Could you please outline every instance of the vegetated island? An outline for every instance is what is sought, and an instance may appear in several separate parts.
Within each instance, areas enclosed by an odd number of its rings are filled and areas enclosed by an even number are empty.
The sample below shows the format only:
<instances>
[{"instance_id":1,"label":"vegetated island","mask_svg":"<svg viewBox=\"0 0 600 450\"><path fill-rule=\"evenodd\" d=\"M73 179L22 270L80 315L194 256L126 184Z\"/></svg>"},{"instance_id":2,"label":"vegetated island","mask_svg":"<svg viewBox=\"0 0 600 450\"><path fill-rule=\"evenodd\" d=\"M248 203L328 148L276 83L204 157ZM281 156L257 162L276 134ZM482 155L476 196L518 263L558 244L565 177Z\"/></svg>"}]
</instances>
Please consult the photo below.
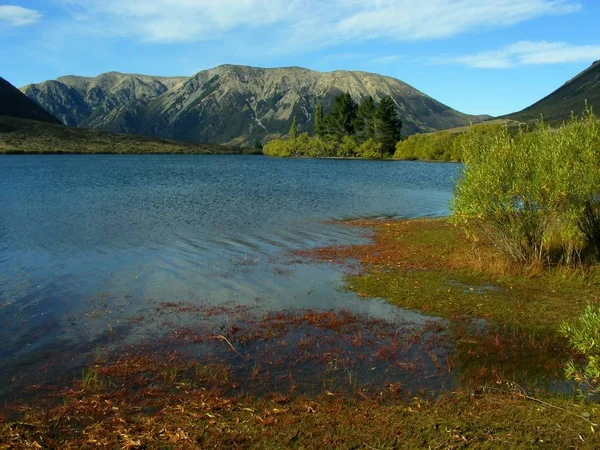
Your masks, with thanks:
<instances>
[{"instance_id":1,"label":"vegetated island","mask_svg":"<svg viewBox=\"0 0 600 450\"><path fill-rule=\"evenodd\" d=\"M111 355L99 354L77 382L58 388L36 405L13 405L11 418L0 416L0 445L75 448L107 447L136 448L226 448L539 448L599 448L600 408L597 402L600 377L598 339L600 332L600 202L598 197L600 122L589 111L557 131L543 126L532 133L510 133L503 127L493 134L477 134L465 144L465 170L456 190L450 219L359 221L346 224L374 229L372 243L298 251L295 256L333 263L358 260L359 268L348 273L348 287L365 297L382 297L396 306L446 318L399 342L397 329L344 312L313 311L279 312L256 318L243 309L205 309L189 304L166 303L157 311L159 323L165 320L164 314L185 314L187 318L232 313L233 325L216 336L196 327L172 331L169 342L199 343L209 341L230 349L231 361L187 361L170 353L131 351ZM404 359L422 344L434 374L453 374L455 385L438 393L416 392L392 380L376 387L363 385L354 368L364 359L373 372L398 370L419 375L418 360ZM304 376L322 388L319 395L298 395L298 362L311 364ZM296 350L291 359L277 359L290 344ZM432 351L439 343L447 343L448 354ZM340 341L338 351L324 352L324 346ZM245 351L268 358L251 363Z\"/></svg>"},{"instance_id":2,"label":"vegetated island","mask_svg":"<svg viewBox=\"0 0 600 450\"><path fill-rule=\"evenodd\" d=\"M260 153L260 150L234 147L214 144L190 143L124 134L117 134L89 129L69 127L61 125L9 116L0 116L0 154L174 154L239 154Z\"/></svg>"}]
</instances>

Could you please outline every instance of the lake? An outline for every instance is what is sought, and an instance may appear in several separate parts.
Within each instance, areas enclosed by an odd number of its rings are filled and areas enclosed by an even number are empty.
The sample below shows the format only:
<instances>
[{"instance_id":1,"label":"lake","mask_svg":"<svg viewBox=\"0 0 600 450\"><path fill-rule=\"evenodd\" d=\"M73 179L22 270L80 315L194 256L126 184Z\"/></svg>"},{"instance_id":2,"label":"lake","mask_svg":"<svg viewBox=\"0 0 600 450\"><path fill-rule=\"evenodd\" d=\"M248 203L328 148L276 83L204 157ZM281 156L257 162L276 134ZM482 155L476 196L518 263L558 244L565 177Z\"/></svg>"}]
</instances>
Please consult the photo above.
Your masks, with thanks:
<instances>
[{"instance_id":1,"label":"lake","mask_svg":"<svg viewBox=\"0 0 600 450\"><path fill-rule=\"evenodd\" d=\"M370 238L367 231L330 222L360 218L389 217L407 218L445 216L460 164L347 160L276 159L257 156L109 155L30 155L22 156L0 156L0 376L0 398L13 389L7 381L42 373L47 378L61 370L48 368L50 362L69 353L72 368L79 368L93 352L108 344L111 333L123 336L118 345L131 344L165 332L165 321L139 321L166 304L243 307L262 313L293 310L344 310L375 318L422 325L430 319L398 309L378 300L365 300L344 289L344 268L331 265L292 261L291 251L319 246L357 243ZM177 319L177 326L188 326L185 314ZM53 364L65 367L65 361Z\"/></svg>"}]
</instances>

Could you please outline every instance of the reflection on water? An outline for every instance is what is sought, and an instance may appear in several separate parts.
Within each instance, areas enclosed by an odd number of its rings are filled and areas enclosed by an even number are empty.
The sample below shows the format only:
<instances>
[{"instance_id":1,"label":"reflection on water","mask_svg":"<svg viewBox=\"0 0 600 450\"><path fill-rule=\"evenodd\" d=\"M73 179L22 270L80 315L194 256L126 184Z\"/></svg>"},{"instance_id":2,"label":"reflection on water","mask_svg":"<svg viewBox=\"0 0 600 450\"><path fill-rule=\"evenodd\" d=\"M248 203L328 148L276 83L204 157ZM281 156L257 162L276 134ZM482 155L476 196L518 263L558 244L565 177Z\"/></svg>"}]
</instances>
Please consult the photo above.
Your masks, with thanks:
<instances>
[{"instance_id":1,"label":"reflection on water","mask_svg":"<svg viewBox=\"0 0 600 450\"><path fill-rule=\"evenodd\" d=\"M193 302L206 305L243 304L265 312L292 308L345 309L374 317L423 323L425 319L377 301L366 302L343 290L343 273L339 268L313 264L288 264L287 251L322 245L352 243L369 238L365 231L324 222L335 218L444 216L460 165L442 164L356 161L286 160L247 156L4 156L0 160L0 378L4 379L68 349L91 350L107 333L150 313L160 302ZM159 331L139 327L129 338L133 341Z\"/></svg>"}]
</instances>

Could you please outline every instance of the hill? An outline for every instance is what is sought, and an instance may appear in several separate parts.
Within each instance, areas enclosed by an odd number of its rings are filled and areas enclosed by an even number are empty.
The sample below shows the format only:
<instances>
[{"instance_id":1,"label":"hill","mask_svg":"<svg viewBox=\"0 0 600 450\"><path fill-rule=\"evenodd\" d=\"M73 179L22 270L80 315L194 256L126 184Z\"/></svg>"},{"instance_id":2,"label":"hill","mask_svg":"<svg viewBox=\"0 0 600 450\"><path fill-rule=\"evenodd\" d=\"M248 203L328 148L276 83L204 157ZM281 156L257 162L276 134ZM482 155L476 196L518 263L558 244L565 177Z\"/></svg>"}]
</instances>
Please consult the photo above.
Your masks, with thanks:
<instances>
[{"instance_id":1,"label":"hill","mask_svg":"<svg viewBox=\"0 0 600 450\"><path fill-rule=\"evenodd\" d=\"M572 112L578 115L584 110L586 100L595 111L600 111L600 61L596 61L587 69L582 72L549 95L531 106L519 112L507 115L505 118L525 122L536 120L543 116L546 121L550 123L560 123L568 119Z\"/></svg>"},{"instance_id":2,"label":"hill","mask_svg":"<svg viewBox=\"0 0 600 450\"><path fill-rule=\"evenodd\" d=\"M46 111L37 103L29 98L7 81L0 77L0 115L10 116L42 121L57 124L62 123Z\"/></svg>"},{"instance_id":3,"label":"hill","mask_svg":"<svg viewBox=\"0 0 600 450\"><path fill-rule=\"evenodd\" d=\"M204 154L243 153L242 149L212 144L203 144L187 143L139 136L119 134L87 129L71 127L39 121L6 116L0 116L0 154L23 153L90 153L143 154L153 153Z\"/></svg>"},{"instance_id":4,"label":"hill","mask_svg":"<svg viewBox=\"0 0 600 450\"><path fill-rule=\"evenodd\" d=\"M322 101L326 113L337 95L348 91L356 101L370 95L378 99L389 94L396 103L403 121L405 135L455 127L482 120L484 116L471 116L456 111L397 79L364 72L339 71L323 73L297 67L268 69L229 65L224 65L213 69L202 71L189 78L180 77L170 78L111 73L92 78L70 76L23 87L21 91L68 124L122 133L131 133L196 142L208 142L247 146L284 136L289 130L293 117L297 117L300 132L312 131L314 117L313 112L318 102Z\"/></svg>"}]
</instances>

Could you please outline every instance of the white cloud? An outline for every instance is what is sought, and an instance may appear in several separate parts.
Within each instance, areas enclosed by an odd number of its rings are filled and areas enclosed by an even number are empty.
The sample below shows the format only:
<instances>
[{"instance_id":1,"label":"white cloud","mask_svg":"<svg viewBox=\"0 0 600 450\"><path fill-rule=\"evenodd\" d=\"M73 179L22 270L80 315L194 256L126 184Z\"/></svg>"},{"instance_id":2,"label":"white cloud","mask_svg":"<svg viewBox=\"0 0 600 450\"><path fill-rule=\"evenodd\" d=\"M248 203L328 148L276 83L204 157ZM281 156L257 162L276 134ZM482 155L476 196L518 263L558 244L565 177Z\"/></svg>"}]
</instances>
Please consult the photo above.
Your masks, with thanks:
<instances>
[{"instance_id":1,"label":"white cloud","mask_svg":"<svg viewBox=\"0 0 600 450\"><path fill-rule=\"evenodd\" d=\"M16 27L28 25L37 22L42 17L41 13L35 10L12 5L0 5L0 23L4 22L10 26L14 26Z\"/></svg>"},{"instance_id":2,"label":"white cloud","mask_svg":"<svg viewBox=\"0 0 600 450\"><path fill-rule=\"evenodd\" d=\"M187 42L216 39L223 33L245 27L254 28L274 24L290 16L299 1L263 0L113 0L62 0L63 4L68 6L73 17L79 20L87 20L92 23L95 31L101 30L105 33L119 35L132 35L142 41L149 42Z\"/></svg>"},{"instance_id":3,"label":"white cloud","mask_svg":"<svg viewBox=\"0 0 600 450\"><path fill-rule=\"evenodd\" d=\"M375 38L387 38L401 41L435 39L457 35L474 29L503 27L544 15L567 14L580 10L581 4L576 0L334 0L104 0L60 0L80 19L86 17L105 33L133 36L143 41L160 42L182 42L214 39L227 32L255 30L268 26L269 45L276 44L287 47L310 47Z\"/></svg>"},{"instance_id":4,"label":"white cloud","mask_svg":"<svg viewBox=\"0 0 600 450\"><path fill-rule=\"evenodd\" d=\"M563 42L542 42L520 41L497 50L450 58L444 58L439 62L446 63L457 63L474 68L501 69L529 65L538 65L583 62L590 62L600 59L600 45L573 45Z\"/></svg>"}]
</instances>

